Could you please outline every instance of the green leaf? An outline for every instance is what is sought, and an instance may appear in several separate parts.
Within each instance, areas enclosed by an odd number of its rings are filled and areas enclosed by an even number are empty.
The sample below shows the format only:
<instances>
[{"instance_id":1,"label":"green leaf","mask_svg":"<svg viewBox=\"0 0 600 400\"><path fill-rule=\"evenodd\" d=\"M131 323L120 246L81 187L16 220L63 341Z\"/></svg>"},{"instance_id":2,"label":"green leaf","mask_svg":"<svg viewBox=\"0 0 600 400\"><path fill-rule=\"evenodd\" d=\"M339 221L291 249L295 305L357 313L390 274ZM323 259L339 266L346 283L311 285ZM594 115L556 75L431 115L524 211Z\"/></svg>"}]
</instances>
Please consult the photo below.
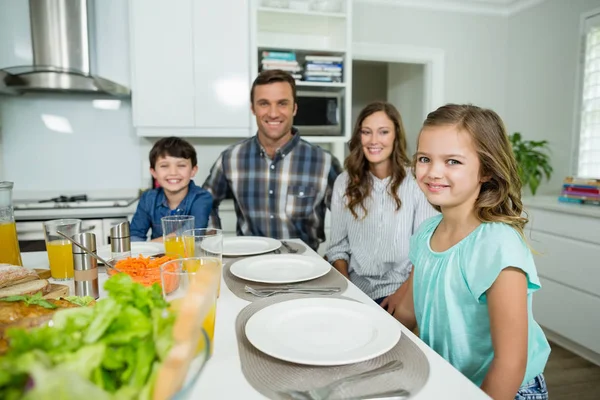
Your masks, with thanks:
<instances>
[{"instance_id":1,"label":"green leaf","mask_svg":"<svg viewBox=\"0 0 600 400\"><path fill-rule=\"evenodd\" d=\"M38 305L48 309L54 309L58 307L56 305L43 298L42 292L39 292L33 295L20 295L10 296L0 299L0 301L14 302L19 301L23 301L27 305Z\"/></svg>"}]
</instances>

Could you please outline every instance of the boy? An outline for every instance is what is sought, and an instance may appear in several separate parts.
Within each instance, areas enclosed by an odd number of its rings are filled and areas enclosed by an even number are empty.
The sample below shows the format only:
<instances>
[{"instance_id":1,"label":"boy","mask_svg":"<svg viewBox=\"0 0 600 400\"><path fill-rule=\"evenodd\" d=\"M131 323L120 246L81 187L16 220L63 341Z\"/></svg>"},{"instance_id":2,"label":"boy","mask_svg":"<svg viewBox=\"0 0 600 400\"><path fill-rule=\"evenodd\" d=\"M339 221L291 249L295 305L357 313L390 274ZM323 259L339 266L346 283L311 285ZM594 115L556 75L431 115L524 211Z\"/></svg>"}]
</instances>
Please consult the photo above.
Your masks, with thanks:
<instances>
[{"instance_id":1,"label":"boy","mask_svg":"<svg viewBox=\"0 0 600 400\"><path fill-rule=\"evenodd\" d=\"M167 137L156 142L149 154L150 172L161 187L144 192L140 198L136 212L132 220L130 229L132 241L146 241L148 230L151 229L151 239L155 242L163 242L163 235L161 217L175 215L194 215L196 228L206 228L213 203L211 194L205 190L195 185L192 179L198 170L196 152L192 145L183 139L176 137Z\"/></svg>"}]
</instances>

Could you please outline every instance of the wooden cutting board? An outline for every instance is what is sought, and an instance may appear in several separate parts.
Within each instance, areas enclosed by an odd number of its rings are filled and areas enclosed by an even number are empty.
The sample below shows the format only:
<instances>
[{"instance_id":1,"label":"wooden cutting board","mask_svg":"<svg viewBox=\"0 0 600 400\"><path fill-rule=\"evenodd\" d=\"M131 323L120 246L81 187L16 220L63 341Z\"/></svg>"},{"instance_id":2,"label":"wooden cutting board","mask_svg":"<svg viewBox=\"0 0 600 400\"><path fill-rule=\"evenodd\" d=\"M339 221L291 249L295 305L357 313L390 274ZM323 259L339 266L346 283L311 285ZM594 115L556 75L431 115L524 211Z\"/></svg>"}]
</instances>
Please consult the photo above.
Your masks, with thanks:
<instances>
[{"instance_id":1,"label":"wooden cutting board","mask_svg":"<svg viewBox=\"0 0 600 400\"><path fill-rule=\"evenodd\" d=\"M49 290L43 297L43 298L48 299L57 299L61 297L69 296L69 286L65 285L50 283L49 286Z\"/></svg>"},{"instance_id":2,"label":"wooden cutting board","mask_svg":"<svg viewBox=\"0 0 600 400\"><path fill-rule=\"evenodd\" d=\"M51 277L51 273L49 269L34 269L38 275L40 279L50 279Z\"/></svg>"}]
</instances>

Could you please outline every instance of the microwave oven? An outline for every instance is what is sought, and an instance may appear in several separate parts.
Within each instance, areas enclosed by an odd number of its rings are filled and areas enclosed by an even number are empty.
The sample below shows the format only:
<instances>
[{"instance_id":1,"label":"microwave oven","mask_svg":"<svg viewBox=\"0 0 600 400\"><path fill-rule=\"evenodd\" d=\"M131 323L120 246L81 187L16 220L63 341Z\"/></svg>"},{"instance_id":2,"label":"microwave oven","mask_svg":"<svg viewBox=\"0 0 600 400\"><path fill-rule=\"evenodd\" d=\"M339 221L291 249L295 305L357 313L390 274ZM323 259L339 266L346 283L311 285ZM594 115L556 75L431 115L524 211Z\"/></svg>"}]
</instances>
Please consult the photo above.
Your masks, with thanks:
<instances>
[{"instance_id":1,"label":"microwave oven","mask_svg":"<svg viewBox=\"0 0 600 400\"><path fill-rule=\"evenodd\" d=\"M343 98L341 92L302 91L298 91L297 96L297 112L294 118L294 126L298 129L301 136L343 136Z\"/></svg>"}]
</instances>

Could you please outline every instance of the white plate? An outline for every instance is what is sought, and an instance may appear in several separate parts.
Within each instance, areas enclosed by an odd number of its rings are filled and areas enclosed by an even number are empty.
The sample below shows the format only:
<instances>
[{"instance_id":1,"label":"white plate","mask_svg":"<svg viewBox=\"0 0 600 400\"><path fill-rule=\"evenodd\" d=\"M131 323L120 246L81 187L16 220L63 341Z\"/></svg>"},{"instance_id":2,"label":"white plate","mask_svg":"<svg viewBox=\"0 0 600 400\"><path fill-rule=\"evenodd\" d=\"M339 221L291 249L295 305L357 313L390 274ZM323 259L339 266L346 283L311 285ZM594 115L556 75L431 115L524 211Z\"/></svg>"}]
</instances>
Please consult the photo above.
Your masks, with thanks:
<instances>
[{"instance_id":1,"label":"white plate","mask_svg":"<svg viewBox=\"0 0 600 400\"><path fill-rule=\"evenodd\" d=\"M323 259L299 255L287 254L279 255L266 255L243 259L232 264L230 270L232 274L242 279L250 281L266 283L289 283L306 281L320 277L328 273L331 269L331 265Z\"/></svg>"},{"instance_id":2,"label":"white plate","mask_svg":"<svg viewBox=\"0 0 600 400\"><path fill-rule=\"evenodd\" d=\"M250 236L237 236L233 237L223 237L223 256L228 256L232 257L239 256L246 256L267 253L276 250L281 246L281 242L275 239L266 237Z\"/></svg>"},{"instance_id":3,"label":"white plate","mask_svg":"<svg viewBox=\"0 0 600 400\"><path fill-rule=\"evenodd\" d=\"M257 349L275 358L300 364L325 366L344 365L369 360L385 353L394 347L400 338L401 334L400 323L383 310L354 301L335 298L308 298L285 301L269 306L255 313L246 323L245 332L248 339Z\"/></svg>"},{"instance_id":4,"label":"white plate","mask_svg":"<svg viewBox=\"0 0 600 400\"><path fill-rule=\"evenodd\" d=\"M164 253L165 249L163 243L147 242L131 242L131 251L132 257L136 257L140 255L140 254L147 257L148 256L160 253ZM111 258L111 245L105 245L98 248L97 253L98 255L106 260Z\"/></svg>"}]
</instances>

